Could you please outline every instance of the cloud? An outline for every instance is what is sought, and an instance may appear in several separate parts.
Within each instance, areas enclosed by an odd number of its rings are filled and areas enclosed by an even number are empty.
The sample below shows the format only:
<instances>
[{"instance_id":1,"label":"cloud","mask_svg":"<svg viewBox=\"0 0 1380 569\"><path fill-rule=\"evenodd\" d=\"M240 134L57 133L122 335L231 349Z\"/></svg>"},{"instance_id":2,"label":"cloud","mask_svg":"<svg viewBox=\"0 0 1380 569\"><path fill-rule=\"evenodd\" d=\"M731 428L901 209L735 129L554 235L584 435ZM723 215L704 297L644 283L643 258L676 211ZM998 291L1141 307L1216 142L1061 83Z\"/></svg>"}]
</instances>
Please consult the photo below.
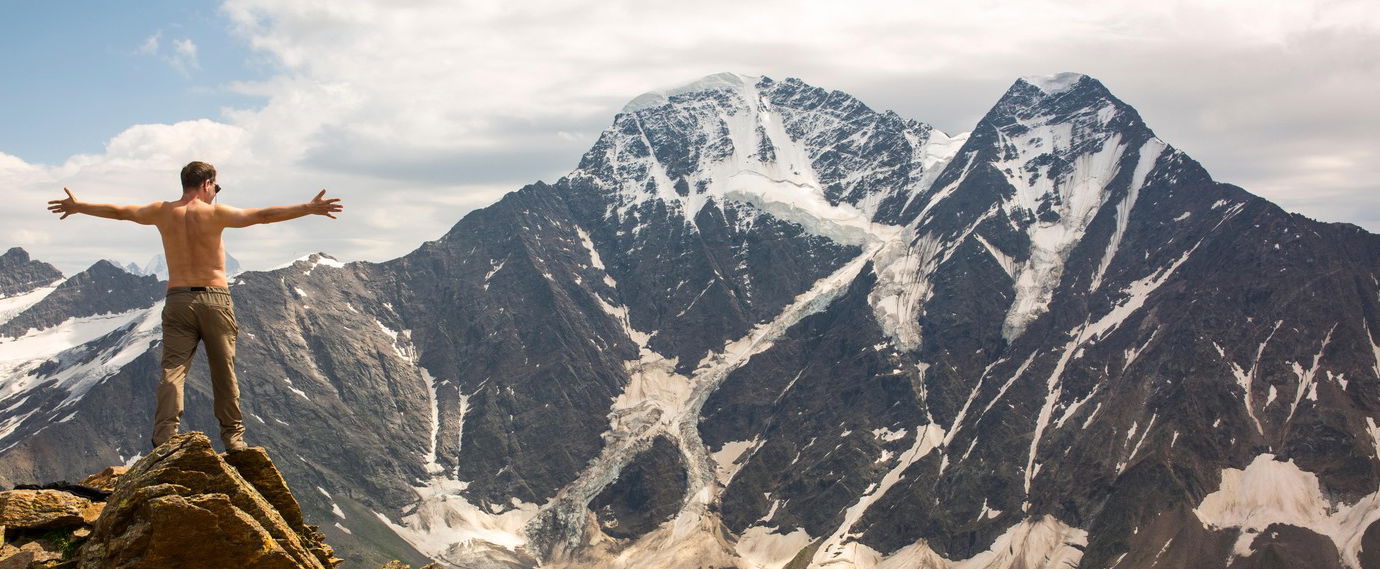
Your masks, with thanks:
<instances>
[{"instance_id":1,"label":"cloud","mask_svg":"<svg viewBox=\"0 0 1380 569\"><path fill-rule=\"evenodd\" d=\"M137 53L148 55L157 55L161 38L162 32L160 31L147 38L143 44L138 48Z\"/></svg>"},{"instance_id":2,"label":"cloud","mask_svg":"<svg viewBox=\"0 0 1380 569\"><path fill-rule=\"evenodd\" d=\"M646 91L672 87L721 71L803 79L817 86L849 92L879 111L887 108L955 134L969 129L1019 76L1075 70L1093 75L1140 112L1162 138L1199 160L1214 176L1316 218L1357 223L1380 232L1380 186L1380 106L1380 4L1356 0L1263 3L1240 0L1208 3L1068 0L937 2L759 0L643 1L548 0L532 2L414 0L402 3L379 0L226 0L221 11L238 36L276 69L268 79L225 86L267 101L260 107L229 109L216 120L132 127L110 141L102 155L76 156L60 167L37 168L0 154L0 181L45 201L67 183L108 201L160 198L175 187L175 170L190 159L209 160L219 167L226 200L245 207L302 201L323 186L346 199L347 211L339 222L312 220L247 230L229 239L235 255L249 267L273 266L305 252L325 251L344 259L387 260L443 234L461 216L526 183L567 173L626 102ZM161 32L146 39L140 52L155 54L185 74L200 70L196 44L187 39L166 42ZM109 242L142 263L152 242L132 234ZM56 233L43 249L76 259L80 239ZM0 220L33 231L54 232L51 219L34 226L6 210Z\"/></svg>"},{"instance_id":3,"label":"cloud","mask_svg":"<svg viewBox=\"0 0 1380 569\"><path fill-rule=\"evenodd\" d=\"M1380 148L1380 110L1368 102L1380 95L1380 8L1364 1L1292 2L1143 3L1135 0L938 3L704 0L697 2L413 2L398 6L368 0L279 3L268 0L230 0L224 8L245 38L287 68L284 76L256 87L273 101L258 116L294 121L301 127L290 145L307 164L394 176L475 182L529 179L569 166L624 103L643 91L678 85L718 71L800 77L822 87L851 92L878 109L893 109L951 132L968 130L1017 76L1070 70L1093 74L1138 109L1164 138L1198 158L1218 176L1287 203L1375 189L1297 184L1327 182L1286 157L1341 149ZM1326 168L1331 180L1378 180L1374 159Z\"/></svg>"},{"instance_id":4,"label":"cloud","mask_svg":"<svg viewBox=\"0 0 1380 569\"><path fill-rule=\"evenodd\" d=\"M198 54L198 46L190 39L185 38L172 41L171 50L165 50L162 41L163 32L160 30L147 38L136 50L137 54L157 57L184 77L190 77L192 73L201 69Z\"/></svg>"},{"instance_id":5,"label":"cloud","mask_svg":"<svg viewBox=\"0 0 1380 569\"><path fill-rule=\"evenodd\" d=\"M191 72L200 69L197 51L197 47L193 41L189 39L182 39L174 42L174 48L173 53L164 58L170 65L185 76L190 76Z\"/></svg>"}]
</instances>

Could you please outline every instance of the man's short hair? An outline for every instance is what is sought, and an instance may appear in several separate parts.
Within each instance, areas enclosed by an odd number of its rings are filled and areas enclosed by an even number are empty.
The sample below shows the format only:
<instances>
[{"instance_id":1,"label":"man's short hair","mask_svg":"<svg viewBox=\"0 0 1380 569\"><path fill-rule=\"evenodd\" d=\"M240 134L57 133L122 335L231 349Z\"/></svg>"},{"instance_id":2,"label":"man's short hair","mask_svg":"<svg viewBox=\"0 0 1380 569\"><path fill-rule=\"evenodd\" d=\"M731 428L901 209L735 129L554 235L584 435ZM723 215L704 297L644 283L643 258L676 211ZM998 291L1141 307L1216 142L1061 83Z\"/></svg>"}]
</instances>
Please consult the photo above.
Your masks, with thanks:
<instances>
[{"instance_id":1,"label":"man's short hair","mask_svg":"<svg viewBox=\"0 0 1380 569\"><path fill-rule=\"evenodd\" d=\"M202 185L207 181L216 179L216 172L213 166L207 163L198 161L193 161L186 165L181 171L181 181L184 190Z\"/></svg>"}]
</instances>

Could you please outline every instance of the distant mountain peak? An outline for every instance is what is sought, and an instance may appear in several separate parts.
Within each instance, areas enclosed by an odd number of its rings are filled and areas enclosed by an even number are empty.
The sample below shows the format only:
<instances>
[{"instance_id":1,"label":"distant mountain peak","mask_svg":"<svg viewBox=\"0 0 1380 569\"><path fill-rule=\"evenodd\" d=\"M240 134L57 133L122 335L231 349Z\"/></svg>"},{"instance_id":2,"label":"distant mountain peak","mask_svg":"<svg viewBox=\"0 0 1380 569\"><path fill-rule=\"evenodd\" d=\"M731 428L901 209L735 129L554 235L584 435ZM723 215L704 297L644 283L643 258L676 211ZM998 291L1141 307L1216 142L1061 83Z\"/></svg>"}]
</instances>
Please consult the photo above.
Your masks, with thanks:
<instances>
[{"instance_id":1,"label":"distant mountain peak","mask_svg":"<svg viewBox=\"0 0 1380 569\"><path fill-rule=\"evenodd\" d=\"M13 247L0 256L0 298L7 297L32 291L38 288L52 283L62 277L62 273L50 264L31 259L27 251L19 247Z\"/></svg>"},{"instance_id":2,"label":"distant mountain peak","mask_svg":"<svg viewBox=\"0 0 1380 569\"><path fill-rule=\"evenodd\" d=\"M1050 95L1057 94L1069 91L1085 80L1093 79L1085 74L1071 72L1063 72L1050 75L1034 75L1021 77L1019 81L1029 84Z\"/></svg>"},{"instance_id":3,"label":"distant mountain peak","mask_svg":"<svg viewBox=\"0 0 1380 569\"><path fill-rule=\"evenodd\" d=\"M1023 120L1039 117L1048 117L1044 121L1064 121L1077 114L1089 112L1107 113L1103 120L1109 120L1112 114L1127 114L1135 117L1135 122L1141 121L1133 108L1116 97L1103 84L1093 77L1076 73L1060 73L1048 76L1028 76L1017 79L989 112L986 119L1008 122L1012 119Z\"/></svg>"},{"instance_id":4,"label":"distant mountain peak","mask_svg":"<svg viewBox=\"0 0 1380 569\"><path fill-rule=\"evenodd\" d=\"M706 76L700 79L681 86L669 89L648 92L636 97L623 108L622 112L630 113L667 104L671 98L679 95L704 91L727 90L738 92L745 92L753 90L753 86L760 81L762 77L739 74L730 72L722 72Z\"/></svg>"}]
</instances>

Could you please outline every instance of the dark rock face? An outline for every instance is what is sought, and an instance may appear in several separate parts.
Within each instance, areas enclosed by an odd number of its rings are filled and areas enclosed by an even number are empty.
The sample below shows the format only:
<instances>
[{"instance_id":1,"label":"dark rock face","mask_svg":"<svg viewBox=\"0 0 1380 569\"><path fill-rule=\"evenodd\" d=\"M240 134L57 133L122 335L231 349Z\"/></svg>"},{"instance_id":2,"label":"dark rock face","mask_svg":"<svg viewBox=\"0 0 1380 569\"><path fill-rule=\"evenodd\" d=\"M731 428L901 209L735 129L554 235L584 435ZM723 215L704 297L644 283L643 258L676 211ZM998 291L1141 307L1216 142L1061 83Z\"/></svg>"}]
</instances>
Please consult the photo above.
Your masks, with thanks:
<instances>
[{"instance_id":1,"label":"dark rock face","mask_svg":"<svg viewBox=\"0 0 1380 569\"><path fill-rule=\"evenodd\" d=\"M1286 524L1275 524L1270 526L1256 538L1253 555L1237 559L1228 568L1233 569L1286 569L1298 567L1315 567L1321 569L1341 569L1337 548L1332 541L1311 531Z\"/></svg>"},{"instance_id":2,"label":"dark rock face","mask_svg":"<svg viewBox=\"0 0 1380 569\"><path fill-rule=\"evenodd\" d=\"M718 76L702 84L629 104L568 177L525 187L462 219L444 236L390 262L345 264L317 255L276 271L243 274L232 288L240 321L239 370L250 441L282 452L281 476L300 492L301 519L324 519L332 540L368 566L393 558L505 566L600 566L631 558L649 566L856 566L878 561L988 559L990 567L1263 567L1320 559L1320 566L1369 566L1376 532L1339 536L1328 522L1245 503L1236 507L1286 520L1268 529L1201 507L1210 495L1278 493L1333 513L1371 507L1380 481L1380 355L1380 238L1352 226L1308 221L1212 177L1192 159L1155 137L1135 111L1090 77L1017 81L969 135L953 136L798 81ZM21 364L0 400L0 480L58 479L144 452L158 349L145 320L132 317L89 342ZM0 329L47 328L74 316L141 308L155 319L156 296L105 292L94 266L80 291L52 295ZM203 365L188 380L188 427L213 429ZM1264 488L1228 475L1268 457L1262 468L1297 478L1292 485Z\"/></svg>"},{"instance_id":3,"label":"dark rock face","mask_svg":"<svg viewBox=\"0 0 1380 569\"><path fill-rule=\"evenodd\" d=\"M0 255L0 298L22 294L53 283L62 277L61 272L51 265L47 263L30 259L29 255L23 248L15 247Z\"/></svg>"},{"instance_id":4,"label":"dark rock face","mask_svg":"<svg viewBox=\"0 0 1380 569\"><path fill-rule=\"evenodd\" d=\"M676 445L663 437L657 437L649 448L632 459L619 475L618 479L607 487L590 502L590 509L598 515L602 531L610 536L622 539L634 539L643 535L670 519L681 507L687 486L686 471Z\"/></svg>"},{"instance_id":5,"label":"dark rock face","mask_svg":"<svg viewBox=\"0 0 1380 569\"><path fill-rule=\"evenodd\" d=\"M1362 567L1370 568L1375 567L1380 567L1380 523L1373 522L1364 532L1360 550L1359 560Z\"/></svg>"},{"instance_id":6,"label":"dark rock face","mask_svg":"<svg viewBox=\"0 0 1380 569\"><path fill-rule=\"evenodd\" d=\"M139 276L131 274L107 261L99 261L86 270L64 281L50 294L41 301L0 326L0 336L22 337L29 330L41 330L57 325L68 319L103 314L119 313L149 306L165 295L165 285L152 276Z\"/></svg>"},{"instance_id":7,"label":"dark rock face","mask_svg":"<svg viewBox=\"0 0 1380 569\"><path fill-rule=\"evenodd\" d=\"M908 426L923 420L925 413L914 398L914 361L891 349L873 347L886 341L867 307L866 295L873 282L861 276L846 294L821 313L804 319L771 348L732 374L708 401L699 427L707 446L715 449L758 433L764 443L755 449L727 487L723 500L723 520L737 534L758 523L784 528L804 527L811 535L825 535L841 521L844 511L856 502L867 486L856 481L876 479L884 468L875 458L882 453L900 454L909 447L915 433L904 433ZM841 473L867 473L862 476L842 477Z\"/></svg>"}]
</instances>

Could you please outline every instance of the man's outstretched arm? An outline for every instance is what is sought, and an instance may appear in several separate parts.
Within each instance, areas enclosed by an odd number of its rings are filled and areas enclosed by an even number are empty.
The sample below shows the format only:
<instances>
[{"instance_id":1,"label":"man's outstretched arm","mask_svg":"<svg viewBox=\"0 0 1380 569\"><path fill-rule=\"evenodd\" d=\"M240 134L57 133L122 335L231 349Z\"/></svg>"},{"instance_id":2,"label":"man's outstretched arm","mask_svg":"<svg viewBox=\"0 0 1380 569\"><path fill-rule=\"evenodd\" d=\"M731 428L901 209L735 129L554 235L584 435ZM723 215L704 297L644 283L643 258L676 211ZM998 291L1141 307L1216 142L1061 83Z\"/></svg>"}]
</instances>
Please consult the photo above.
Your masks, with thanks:
<instances>
[{"instance_id":1,"label":"man's outstretched arm","mask_svg":"<svg viewBox=\"0 0 1380 569\"><path fill-rule=\"evenodd\" d=\"M48 211L61 214L60 219L64 219L72 214L79 213L110 219L133 221L140 224L149 225L155 223L154 215L157 210L157 203L140 206L127 206L103 204L94 204L77 201L69 189L63 188L67 195L66 199L49 201Z\"/></svg>"},{"instance_id":2,"label":"man's outstretched arm","mask_svg":"<svg viewBox=\"0 0 1380 569\"><path fill-rule=\"evenodd\" d=\"M251 225L273 223L290 220L307 215L323 215L335 219L334 213L340 213L343 209L340 198L324 198L326 190L322 189L309 203L287 206L280 206L264 208L239 209L224 205L217 205L216 213L225 227L245 227Z\"/></svg>"}]
</instances>

